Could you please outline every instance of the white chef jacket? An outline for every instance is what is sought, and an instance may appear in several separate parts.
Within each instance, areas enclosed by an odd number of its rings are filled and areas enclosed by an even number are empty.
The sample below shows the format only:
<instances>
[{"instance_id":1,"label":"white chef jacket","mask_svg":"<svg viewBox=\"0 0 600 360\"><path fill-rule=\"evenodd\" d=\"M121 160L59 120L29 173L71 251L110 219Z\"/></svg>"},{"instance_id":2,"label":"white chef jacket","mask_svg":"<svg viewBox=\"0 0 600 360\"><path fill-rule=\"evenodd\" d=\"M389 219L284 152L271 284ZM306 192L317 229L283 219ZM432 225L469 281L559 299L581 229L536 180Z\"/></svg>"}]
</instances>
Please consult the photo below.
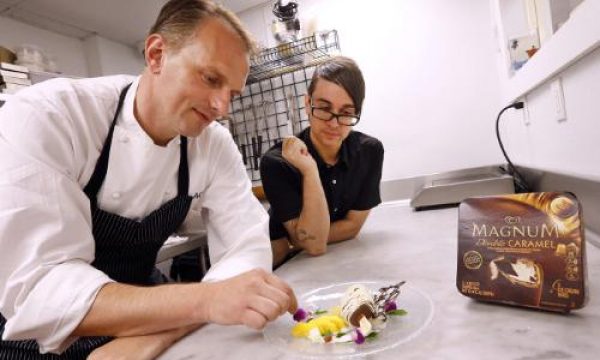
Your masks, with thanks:
<instances>
[{"instance_id":1,"label":"white chef jacket","mask_svg":"<svg viewBox=\"0 0 600 360\"><path fill-rule=\"evenodd\" d=\"M119 93L128 83L133 82L116 123L106 178L98 195L98 205L101 209L133 219L141 219L177 195L177 178L180 155L179 138L175 138L164 147L156 146L134 118L133 105L139 78L127 76L113 76L91 79L58 79L45 82L22 91L0 108L0 312L8 319L3 338L7 340L36 339L42 352L61 352L77 339L70 335L87 313L101 287L112 280L89 264L94 260L95 243L92 235L90 202L82 190L91 177L116 109ZM194 196L190 210L202 213L207 228L211 266L203 281L210 281L227 278L257 267L270 271L272 259L268 234L268 215L254 196L240 155L228 131L216 122L207 127L197 138L189 138L190 195Z\"/></svg>"}]
</instances>

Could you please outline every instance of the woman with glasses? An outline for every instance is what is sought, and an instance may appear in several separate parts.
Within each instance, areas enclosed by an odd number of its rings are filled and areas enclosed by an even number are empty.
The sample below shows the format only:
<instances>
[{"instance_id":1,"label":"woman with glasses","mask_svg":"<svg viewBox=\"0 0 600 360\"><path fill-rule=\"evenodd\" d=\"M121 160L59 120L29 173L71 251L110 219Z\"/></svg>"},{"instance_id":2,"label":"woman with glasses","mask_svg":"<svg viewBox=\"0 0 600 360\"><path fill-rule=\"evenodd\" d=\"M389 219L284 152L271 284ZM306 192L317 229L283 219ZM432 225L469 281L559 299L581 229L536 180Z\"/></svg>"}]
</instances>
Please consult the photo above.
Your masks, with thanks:
<instances>
[{"instance_id":1,"label":"woman with glasses","mask_svg":"<svg viewBox=\"0 0 600 360\"><path fill-rule=\"evenodd\" d=\"M295 136L288 137L271 148L262 158L260 168L262 181L266 196L270 203L270 234L275 266L279 265L299 251L304 250L311 255L320 255L326 252L328 244L351 239L357 236L371 209L381 202L379 190L384 150L379 140L353 129L360 119L365 90L364 80L361 71L352 59L340 56L328 60L318 66L313 75L305 100L305 104L310 126Z\"/></svg>"}]
</instances>

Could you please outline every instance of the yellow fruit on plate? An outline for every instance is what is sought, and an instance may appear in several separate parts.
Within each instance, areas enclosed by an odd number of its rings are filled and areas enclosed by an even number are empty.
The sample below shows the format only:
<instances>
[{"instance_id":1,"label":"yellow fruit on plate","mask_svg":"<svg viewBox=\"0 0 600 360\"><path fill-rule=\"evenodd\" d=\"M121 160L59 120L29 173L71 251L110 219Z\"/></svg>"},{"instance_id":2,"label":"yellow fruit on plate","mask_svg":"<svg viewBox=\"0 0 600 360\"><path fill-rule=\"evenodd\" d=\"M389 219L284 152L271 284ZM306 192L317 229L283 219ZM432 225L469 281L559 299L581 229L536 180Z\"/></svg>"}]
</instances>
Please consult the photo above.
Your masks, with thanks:
<instances>
[{"instance_id":1,"label":"yellow fruit on plate","mask_svg":"<svg viewBox=\"0 0 600 360\"><path fill-rule=\"evenodd\" d=\"M324 335L329 334L329 335L337 333L338 330L334 322L329 319L322 317L312 320L318 327L321 334L322 335Z\"/></svg>"},{"instance_id":2,"label":"yellow fruit on plate","mask_svg":"<svg viewBox=\"0 0 600 360\"><path fill-rule=\"evenodd\" d=\"M345 321L340 316L336 315L328 315L324 317L326 317L328 321L333 323L337 329L337 331L338 331L345 327L346 325Z\"/></svg>"},{"instance_id":3,"label":"yellow fruit on plate","mask_svg":"<svg viewBox=\"0 0 600 360\"><path fill-rule=\"evenodd\" d=\"M333 335L337 334L340 330L346 326L345 322L340 316L336 315L324 315L317 318L311 320L305 323L303 322L297 324L293 327L291 332L294 337L307 337L311 329L317 328L322 336L329 335Z\"/></svg>"},{"instance_id":4,"label":"yellow fruit on plate","mask_svg":"<svg viewBox=\"0 0 600 360\"><path fill-rule=\"evenodd\" d=\"M308 336L309 331L315 326L308 323L307 323L302 322L297 324L293 327L291 332L294 337L304 337Z\"/></svg>"}]
</instances>

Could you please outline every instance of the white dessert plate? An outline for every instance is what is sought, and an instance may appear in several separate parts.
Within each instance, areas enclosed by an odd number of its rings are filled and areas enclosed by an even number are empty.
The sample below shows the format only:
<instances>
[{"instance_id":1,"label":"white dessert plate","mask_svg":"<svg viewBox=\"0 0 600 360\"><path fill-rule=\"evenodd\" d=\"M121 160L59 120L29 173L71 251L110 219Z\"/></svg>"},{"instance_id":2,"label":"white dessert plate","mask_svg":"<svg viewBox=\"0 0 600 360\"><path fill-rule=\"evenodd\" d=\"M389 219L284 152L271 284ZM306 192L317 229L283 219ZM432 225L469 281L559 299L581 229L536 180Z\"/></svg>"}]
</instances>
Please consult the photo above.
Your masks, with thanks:
<instances>
[{"instance_id":1,"label":"white dessert plate","mask_svg":"<svg viewBox=\"0 0 600 360\"><path fill-rule=\"evenodd\" d=\"M406 342L419 335L432 320L434 309L431 298L408 282L400 288L401 292L396 301L398 309L405 309L408 314L401 316L390 316L386 328L379 333L376 338L367 340L364 344L346 343L332 343L318 344L304 338L296 338L291 335L291 330L296 323L291 315L284 315L268 325L264 331L264 336L267 341L285 353L305 358L340 357L346 358L363 356L380 352L389 349ZM327 309L339 304L344 293L349 286L355 284L362 284L373 292L377 292L380 288L392 285L392 282L370 281L355 281L357 282L338 283L312 290L299 297L299 306L307 310Z\"/></svg>"}]
</instances>

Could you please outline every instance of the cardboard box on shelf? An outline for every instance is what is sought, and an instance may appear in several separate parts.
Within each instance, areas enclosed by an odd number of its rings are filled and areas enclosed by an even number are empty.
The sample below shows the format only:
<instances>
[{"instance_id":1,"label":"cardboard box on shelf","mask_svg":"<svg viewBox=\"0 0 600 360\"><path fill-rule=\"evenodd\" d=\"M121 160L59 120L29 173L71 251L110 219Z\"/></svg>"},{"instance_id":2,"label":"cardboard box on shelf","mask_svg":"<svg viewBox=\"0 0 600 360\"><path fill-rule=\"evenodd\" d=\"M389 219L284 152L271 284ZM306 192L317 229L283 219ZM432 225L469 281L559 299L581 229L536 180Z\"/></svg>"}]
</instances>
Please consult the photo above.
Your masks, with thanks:
<instances>
[{"instance_id":1,"label":"cardboard box on shelf","mask_svg":"<svg viewBox=\"0 0 600 360\"><path fill-rule=\"evenodd\" d=\"M0 62L7 63L11 63L15 61L16 57L15 53L8 49L2 46L0 46Z\"/></svg>"},{"instance_id":2,"label":"cardboard box on shelf","mask_svg":"<svg viewBox=\"0 0 600 360\"><path fill-rule=\"evenodd\" d=\"M8 83L13 84L24 85L29 86L27 85L32 85L32 83L31 79L18 78L6 76L2 76L0 83Z\"/></svg>"},{"instance_id":3,"label":"cardboard box on shelf","mask_svg":"<svg viewBox=\"0 0 600 360\"><path fill-rule=\"evenodd\" d=\"M8 70L6 70L0 69L0 76L3 77L10 77L15 78L28 79L29 77L30 76L26 73Z\"/></svg>"},{"instance_id":4,"label":"cardboard box on shelf","mask_svg":"<svg viewBox=\"0 0 600 360\"><path fill-rule=\"evenodd\" d=\"M10 63L6 62L0 62L0 69L24 73L29 73L30 71L27 67Z\"/></svg>"}]
</instances>

